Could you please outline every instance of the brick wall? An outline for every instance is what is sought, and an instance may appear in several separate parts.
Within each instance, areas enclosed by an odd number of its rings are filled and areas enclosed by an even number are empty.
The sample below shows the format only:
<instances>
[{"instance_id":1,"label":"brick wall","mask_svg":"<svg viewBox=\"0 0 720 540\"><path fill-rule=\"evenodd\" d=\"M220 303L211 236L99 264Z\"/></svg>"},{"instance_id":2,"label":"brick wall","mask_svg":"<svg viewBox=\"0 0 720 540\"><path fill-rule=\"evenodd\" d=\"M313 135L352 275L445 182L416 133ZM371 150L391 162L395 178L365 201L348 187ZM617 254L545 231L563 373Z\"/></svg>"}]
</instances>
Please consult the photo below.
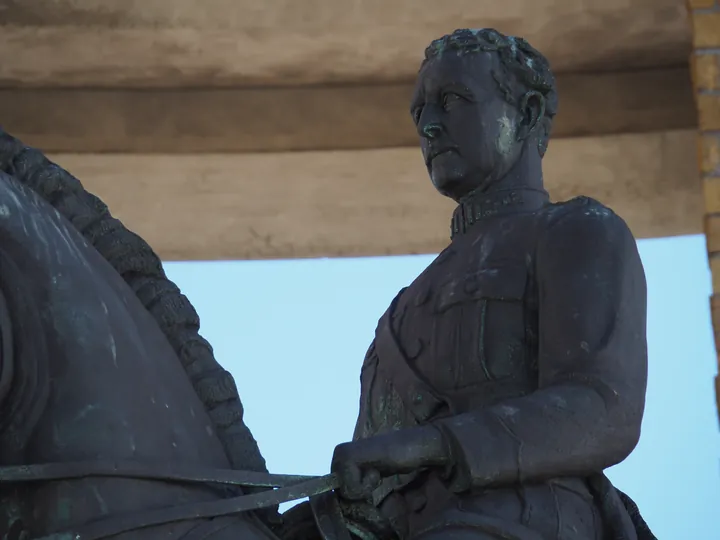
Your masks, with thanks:
<instances>
[{"instance_id":1,"label":"brick wall","mask_svg":"<svg viewBox=\"0 0 720 540\"><path fill-rule=\"evenodd\" d=\"M698 158L705 198L705 228L709 261L712 273L713 293L710 301L716 349L720 354L720 0L687 0L693 31L693 53L691 59L693 81L695 89L699 128ZM715 385L719 413L720 411L720 377L716 377Z\"/></svg>"}]
</instances>

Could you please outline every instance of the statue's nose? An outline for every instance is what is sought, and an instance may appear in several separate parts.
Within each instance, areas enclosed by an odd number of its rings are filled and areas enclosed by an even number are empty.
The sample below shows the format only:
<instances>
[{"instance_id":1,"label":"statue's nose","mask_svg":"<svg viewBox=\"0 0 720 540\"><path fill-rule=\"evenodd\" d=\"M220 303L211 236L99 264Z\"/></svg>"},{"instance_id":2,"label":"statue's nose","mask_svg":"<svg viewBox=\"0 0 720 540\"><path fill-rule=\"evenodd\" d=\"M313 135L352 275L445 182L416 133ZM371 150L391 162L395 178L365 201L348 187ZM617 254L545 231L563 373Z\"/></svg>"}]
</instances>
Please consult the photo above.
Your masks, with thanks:
<instances>
[{"instance_id":1,"label":"statue's nose","mask_svg":"<svg viewBox=\"0 0 720 540\"><path fill-rule=\"evenodd\" d=\"M442 131L442 127L438 123L434 122L428 122L422 129L422 135L429 139L435 139L440 135Z\"/></svg>"}]
</instances>

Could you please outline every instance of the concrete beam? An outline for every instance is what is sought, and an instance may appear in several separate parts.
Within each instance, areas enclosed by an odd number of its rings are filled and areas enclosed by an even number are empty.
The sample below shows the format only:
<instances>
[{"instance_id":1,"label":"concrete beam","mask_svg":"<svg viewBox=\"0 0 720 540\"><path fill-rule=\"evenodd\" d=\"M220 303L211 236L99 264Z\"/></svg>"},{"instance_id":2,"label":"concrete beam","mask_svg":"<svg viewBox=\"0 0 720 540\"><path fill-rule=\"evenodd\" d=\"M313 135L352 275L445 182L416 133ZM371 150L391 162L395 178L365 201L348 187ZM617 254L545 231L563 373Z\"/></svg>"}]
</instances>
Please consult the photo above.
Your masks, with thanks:
<instances>
[{"instance_id":1,"label":"concrete beam","mask_svg":"<svg viewBox=\"0 0 720 540\"><path fill-rule=\"evenodd\" d=\"M687 62L691 39L685 6L678 0L450 0L411 0L395 1L319 0L299 2L295 0L161 0L3 0L0 4L0 86L191 87L397 81L412 80L428 42L458 27L491 27L526 38L547 55L557 72L595 71L681 65Z\"/></svg>"},{"instance_id":2,"label":"concrete beam","mask_svg":"<svg viewBox=\"0 0 720 540\"><path fill-rule=\"evenodd\" d=\"M415 146L418 138L408 112L412 84L386 84L357 86L278 87L259 89L170 89L138 90L26 89L0 90L0 121L5 129L31 145L53 152L91 153L116 152L167 153L240 152L381 148ZM552 132L556 138L680 129L698 126L689 69L683 68L638 71L560 75L557 82L561 106Z\"/></svg>"},{"instance_id":3,"label":"concrete beam","mask_svg":"<svg viewBox=\"0 0 720 540\"><path fill-rule=\"evenodd\" d=\"M433 192L418 149L412 148L321 152L181 155L112 154L62 154L50 156L81 179L89 189L102 197L121 220L146 238L165 260L197 260L363 256L437 252L447 244L452 203ZM614 136L560 139L551 143L545 162L545 180L553 198L563 200L579 194L592 195L616 210L627 221L637 237L666 236L701 232L702 194L697 181L695 130L683 130Z\"/></svg>"}]
</instances>

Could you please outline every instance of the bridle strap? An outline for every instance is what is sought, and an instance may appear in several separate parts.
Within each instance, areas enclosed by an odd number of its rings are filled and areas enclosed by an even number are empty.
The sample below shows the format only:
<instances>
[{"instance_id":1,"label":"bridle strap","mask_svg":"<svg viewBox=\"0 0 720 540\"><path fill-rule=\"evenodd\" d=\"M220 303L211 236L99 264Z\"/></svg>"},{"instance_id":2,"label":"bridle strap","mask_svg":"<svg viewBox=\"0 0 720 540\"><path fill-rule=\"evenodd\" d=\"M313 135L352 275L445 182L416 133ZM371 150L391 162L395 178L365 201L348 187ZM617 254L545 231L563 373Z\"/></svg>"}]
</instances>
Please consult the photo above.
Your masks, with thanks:
<instances>
[{"instance_id":1,"label":"bridle strap","mask_svg":"<svg viewBox=\"0 0 720 540\"><path fill-rule=\"evenodd\" d=\"M64 540L70 538L74 540L99 540L123 533L149 527L190 520L211 518L232 515L268 507L330 491L338 487L336 475L331 474L282 488L215 501L200 502L104 519L88 523L71 531L49 535L35 540Z\"/></svg>"},{"instance_id":2,"label":"bridle strap","mask_svg":"<svg viewBox=\"0 0 720 540\"><path fill-rule=\"evenodd\" d=\"M338 478L333 474L322 476L281 475L248 471L213 469L164 464L150 465L131 462L106 462L101 461L36 464L4 467L0 468L0 483L25 483L98 477L115 477L203 484L221 484L248 487L278 488L226 499L199 502L102 519L85 524L73 530L48 535L35 540L98 540L134 530L183 521L233 515L278 505L287 502L308 497L312 499L318 495L330 492L339 487Z\"/></svg>"},{"instance_id":3,"label":"bridle strap","mask_svg":"<svg viewBox=\"0 0 720 540\"><path fill-rule=\"evenodd\" d=\"M137 479L174 481L186 483L234 485L244 487L259 487L278 488L297 484L318 478L317 476L272 474L261 472L207 468L178 464L156 463L151 464L126 461L89 461L85 462L64 462L0 467L0 483L26 483L40 481L66 480L93 477L115 477Z\"/></svg>"}]
</instances>

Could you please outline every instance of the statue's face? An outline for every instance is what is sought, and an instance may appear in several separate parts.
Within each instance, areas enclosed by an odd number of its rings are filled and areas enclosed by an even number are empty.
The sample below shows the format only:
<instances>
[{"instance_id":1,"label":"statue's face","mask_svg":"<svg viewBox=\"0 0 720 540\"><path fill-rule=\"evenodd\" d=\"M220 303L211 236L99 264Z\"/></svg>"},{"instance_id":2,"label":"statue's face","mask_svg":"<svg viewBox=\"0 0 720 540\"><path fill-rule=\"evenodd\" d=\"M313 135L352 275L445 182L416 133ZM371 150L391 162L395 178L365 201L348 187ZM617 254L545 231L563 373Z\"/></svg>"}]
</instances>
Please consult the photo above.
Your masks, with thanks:
<instances>
[{"instance_id":1,"label":"statue's face","mask_svg":"<svg viewBox=\"0 0 720 540\"><path fill-rule=\"evenodd\" d=\"M516 162L522 150L523 142L518 128L522 119L518 108L505 100L491 72L497 68L495 54L479 52L460 55L453 51L447 51L427 63L418 76L411 111L420 136L421 148L430 177L436 189L442 194L457 200L477 189L483 191L505 176Z\"/></svg>"}]
</instances>

